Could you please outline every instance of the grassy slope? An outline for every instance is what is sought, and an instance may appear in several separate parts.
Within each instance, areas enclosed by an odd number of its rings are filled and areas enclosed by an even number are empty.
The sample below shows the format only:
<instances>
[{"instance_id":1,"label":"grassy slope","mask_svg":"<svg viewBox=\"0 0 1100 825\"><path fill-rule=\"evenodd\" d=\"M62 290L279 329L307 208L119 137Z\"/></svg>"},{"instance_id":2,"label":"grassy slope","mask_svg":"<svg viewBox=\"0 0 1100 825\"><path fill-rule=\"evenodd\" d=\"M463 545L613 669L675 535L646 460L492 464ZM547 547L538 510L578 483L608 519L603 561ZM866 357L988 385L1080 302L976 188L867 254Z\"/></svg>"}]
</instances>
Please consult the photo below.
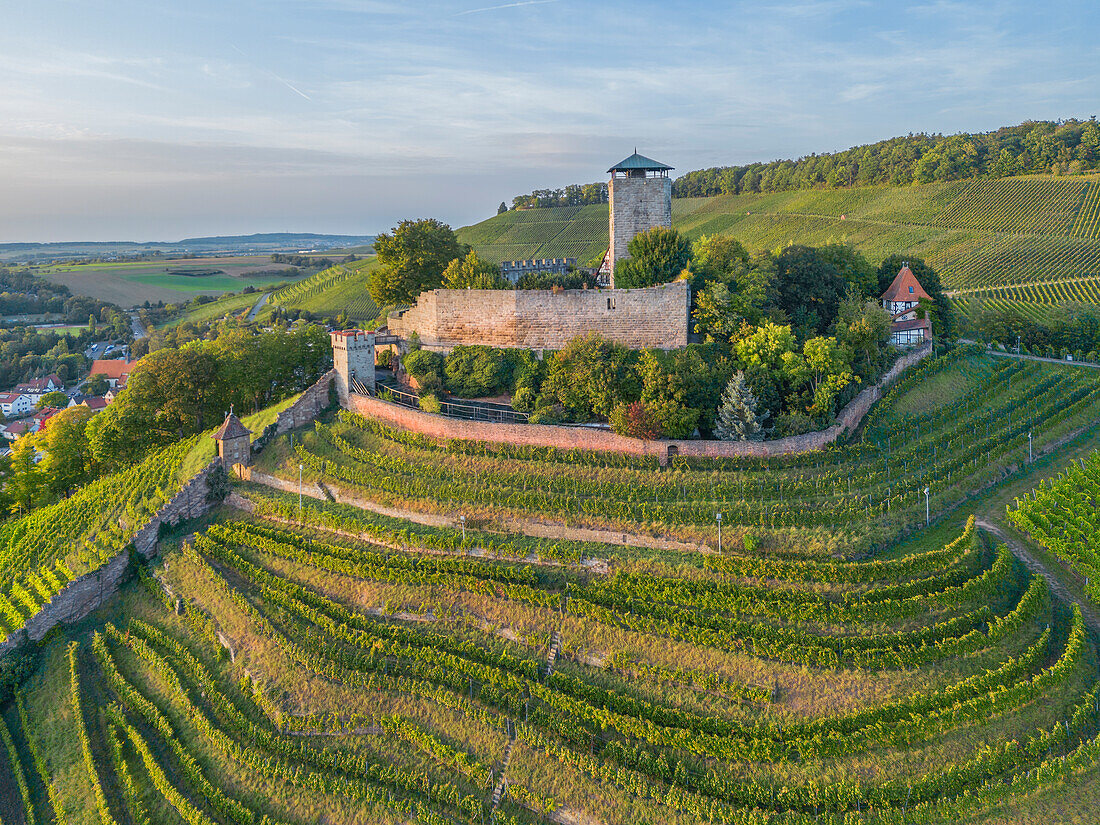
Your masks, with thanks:
<instances>
[{"instance_id":1,"label":"grassy slope","mask_svg":"<svg viewBox=\"0 0 1100 825\"><path fill-rule=\"evenodd\" d=\"M1100 301L1100 216L1093 206L1100 194L1100 180L1094 177L1066 179L1031 177L1005 180L976 180L903 187L868 187L845 190L818 190L675 200L673 206L674 225L694 239L705 234L733 234L752 250L776 249L791 243L818 245L833 242L850 242L875 262L896 251L917 254L942 271L948 288L972 291L973 297L1008 299L1039 305L1071 300ZM601 254L607 243L607 205L509 212L460 230L460 237L493 261L534 257L576 257L583 263Z\"/></svg>"}]
</instances>

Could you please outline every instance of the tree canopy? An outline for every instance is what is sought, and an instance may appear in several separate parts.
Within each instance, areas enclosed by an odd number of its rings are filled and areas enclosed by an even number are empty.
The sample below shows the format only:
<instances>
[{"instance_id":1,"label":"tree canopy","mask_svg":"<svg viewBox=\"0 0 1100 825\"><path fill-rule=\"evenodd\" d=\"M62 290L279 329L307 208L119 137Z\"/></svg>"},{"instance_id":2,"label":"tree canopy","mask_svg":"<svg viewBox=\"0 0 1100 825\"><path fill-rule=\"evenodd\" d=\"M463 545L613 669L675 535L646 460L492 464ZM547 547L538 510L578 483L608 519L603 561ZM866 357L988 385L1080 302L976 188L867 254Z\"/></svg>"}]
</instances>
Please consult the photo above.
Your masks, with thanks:
<instances>
[{"instance_id":1,"label":"tree canopy","mask_svg":"<svg viewBox=\"0 0 1100 825\"><path fill-rule=\"evenodd\" d=\"M690 241L674 229L657 226L638 234L628 243L629 259L616 261L614 274L616 287L625 289L647 287L672 281L679 277L691 260L692 250Z\"/></svg>"},{"instance_id":2,"label":"tree canopy","mask_svg":"<svg viewBox=\"0 0 1100 825\"><path fill-rule=\"evenodd\" d=\"M450 226L435 219L403 220L388 233L381 233L374 242L380 266L370 272L367 291L378 306L413 303L423 291L440 287L443 283L443 272L454 259L466 256L469 247L460 243Z\"/></svg>"}]
</instances>

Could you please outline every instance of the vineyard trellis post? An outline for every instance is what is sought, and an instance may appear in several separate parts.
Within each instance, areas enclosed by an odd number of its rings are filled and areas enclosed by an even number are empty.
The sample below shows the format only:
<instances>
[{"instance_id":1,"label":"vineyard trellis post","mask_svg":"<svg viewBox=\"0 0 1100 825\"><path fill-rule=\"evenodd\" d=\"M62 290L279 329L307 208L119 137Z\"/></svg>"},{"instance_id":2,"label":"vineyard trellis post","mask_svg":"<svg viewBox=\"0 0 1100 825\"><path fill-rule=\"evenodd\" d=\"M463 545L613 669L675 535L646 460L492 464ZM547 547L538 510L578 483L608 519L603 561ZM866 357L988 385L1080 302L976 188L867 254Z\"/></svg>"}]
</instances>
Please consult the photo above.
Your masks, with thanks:
<instances>
[{"instance_id":1,"label":"vineyard trellis post","mask_svg":"<svg viewBox=\"0 0 1100 825\"><path fill-rule=\"evenodd\" d=\"M722 512L716 513L716 518L718 529L718 545L719 553L723 553L722 546Z\"/></svg>"}]
</instances>

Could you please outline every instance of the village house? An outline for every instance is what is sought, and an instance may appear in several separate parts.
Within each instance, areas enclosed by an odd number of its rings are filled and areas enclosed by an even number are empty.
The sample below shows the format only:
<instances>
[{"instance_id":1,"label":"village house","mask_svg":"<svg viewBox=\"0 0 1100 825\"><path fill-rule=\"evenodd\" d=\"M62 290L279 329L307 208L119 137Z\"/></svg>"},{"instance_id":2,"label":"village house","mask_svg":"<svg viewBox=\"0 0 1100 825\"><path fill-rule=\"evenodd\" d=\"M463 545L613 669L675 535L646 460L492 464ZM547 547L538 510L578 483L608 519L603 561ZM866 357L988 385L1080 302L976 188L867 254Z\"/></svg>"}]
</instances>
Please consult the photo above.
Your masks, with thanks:
<instances>
[{"instance_id":1,"label":"village house","mask_svg":"<svg viewBox=\"0 0 1100 825\"><path fill-rule=\"evenodd\" d=\"M90 375L103 375L106 379L110 388L118 390L124 387L130 373L137 362L118 359L95 359L90 370Z\"/></svg>"},{"instance_id":2,"label":"village house","mask_svg":"<svg viewBox=\"0 0 1100 825\"><path fill-rule=\"evenodd\" d=\"M38 396L28 394L20 392L9 392L0 394L0 410L6 418L18 417L27 414L33 410Z\"/></svg>"},{"instance_id":3,"label":"village house","mask_svg":"<svg viewBox=\"0 0 1100 825\"><path fill-rule=\"evenodd\" d=\"M932 339L931 321L926 312L923 317L918 318L918 305L922 299L929 304L933 301L922 287L906 262L881 298L883 308L892 315L891 343L896 346L907 347L922 344Z\"/></svg>"},{"instance_id":4,"label":"village house","mask_svg":"<svg viewBox=\"0 0 1100 825\"><path fill-rule=\"evenodd\" d=\"M13 422L0 429L0 435L7 440L13 442L26 434L35 434L41 431L48 420L58 413L61 409L48 407L37 412L30 418Z\"/></svg>"},{"instance_id":5,"label":"village house","mask_svg":"<svg viewBox=\"0 0 1100 825\"><path fill-rule=\"evenodd\" d=\"M31 381L19 384L15 388L14 392L35 396L39 396L44 395L50 392L59 391L64 389L64 385L60 378L55 374L51 374L44 377L35 379Z\"/></svg>"}]
</instances>

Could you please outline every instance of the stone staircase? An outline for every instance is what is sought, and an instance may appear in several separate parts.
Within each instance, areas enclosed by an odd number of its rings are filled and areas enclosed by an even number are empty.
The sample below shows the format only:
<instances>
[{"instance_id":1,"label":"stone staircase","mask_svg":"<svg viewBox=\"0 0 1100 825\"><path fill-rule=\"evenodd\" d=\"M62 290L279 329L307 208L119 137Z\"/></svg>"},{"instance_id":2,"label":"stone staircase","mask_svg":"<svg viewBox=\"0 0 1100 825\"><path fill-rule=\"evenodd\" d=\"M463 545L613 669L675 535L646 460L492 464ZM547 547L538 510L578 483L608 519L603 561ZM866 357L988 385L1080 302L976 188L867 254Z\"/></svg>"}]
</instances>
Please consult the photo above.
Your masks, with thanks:
<instances>
[{"instance_id":1,"label":"stone staircase","mask_svg":"<svg viewBox=\"0 0 1100 825\"><path fill-rule=\"evenodd\" d=\"M499 777L495 783L491 799L490 814L490 823L494 822L496 813L507 787L507 778L506 774L516 739L514 724L509 720L508 725L509 740L506 746L503 756L499 773Z\"/></svg>"},{"instance_id":2,"label":"stone staircase","mask_svg":"<svg viewBox=\"0 0 1100 825\"><path fill-rule=\"evenodd\" d=\"M545 684L552 672L561 647L561 638L560 631L556 629L552 632L547 660L546 671L543 678L543 683Z\"/></svg>"},{"instance_id":3,"label":"stone staircase","mask_svg":"<svg viewBox=\"0 0 1100 825\"><path fill-rule=\"evenodd\" d=\"M322 481L317 481L317 485L320 490L327 501L334 502L336 501L332 493L326 485Z\"/></svg>"}]
</instances>

